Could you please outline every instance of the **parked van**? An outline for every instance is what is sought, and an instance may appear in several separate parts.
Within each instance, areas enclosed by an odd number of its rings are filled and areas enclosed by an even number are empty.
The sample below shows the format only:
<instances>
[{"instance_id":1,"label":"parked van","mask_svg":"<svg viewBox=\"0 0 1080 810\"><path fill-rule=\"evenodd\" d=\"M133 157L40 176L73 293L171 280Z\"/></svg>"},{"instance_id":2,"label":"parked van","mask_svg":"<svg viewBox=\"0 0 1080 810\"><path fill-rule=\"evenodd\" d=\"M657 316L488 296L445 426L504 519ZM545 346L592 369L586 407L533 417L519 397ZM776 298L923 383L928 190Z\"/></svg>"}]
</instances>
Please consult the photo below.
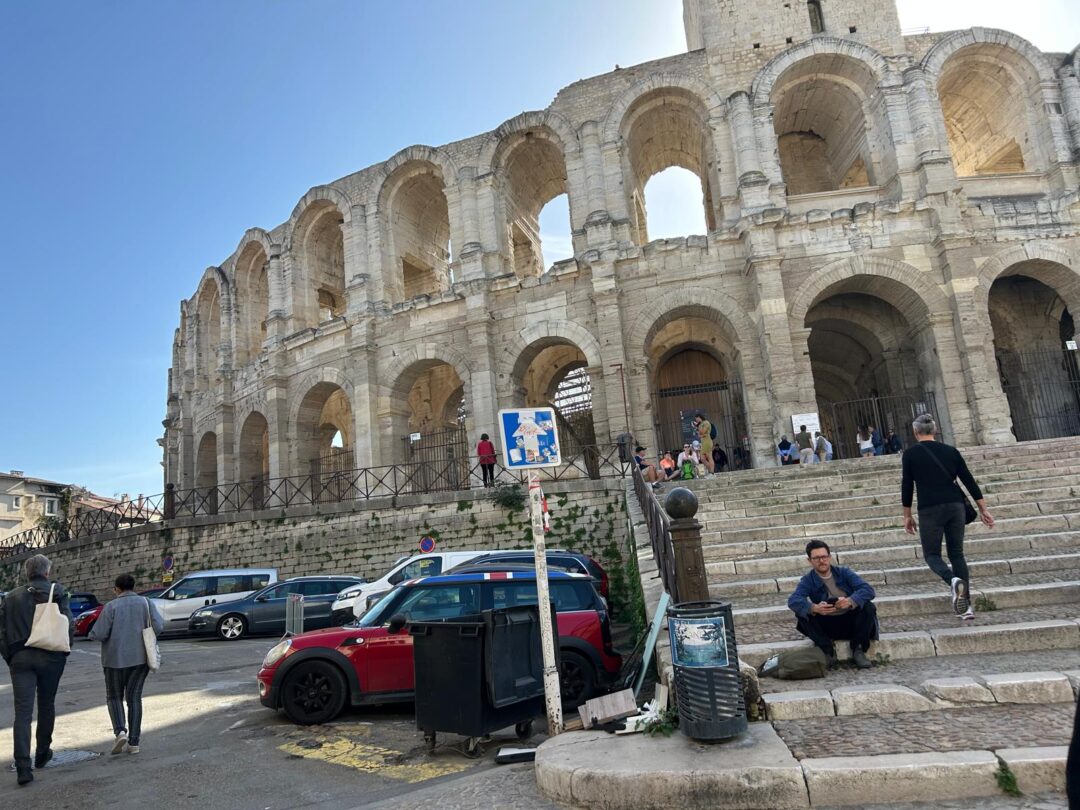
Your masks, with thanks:
<instances>
[{"instance_id":1,"label":"parked van","mask_svg":"<svg viewBox=\"0 0 1080 810\"><path fill-rule=\"evenodd\" d=\"M482 555L490 553L490 550L434 552L399 558L387 573L377 580L346 589L339 594L332 607L331 616L332 625L341 626L363 615L368 606L400 583L421 577L434 576Z\"/></svg>"},{"instance_id":2,"label":"parked van","mask_svg":"<svg viewBox=\"0 0 1080 810\"><path fill-rule=\"evenodd\" d=\"M153 601L165 620L164 633L188 632L188 619L193 612L207 606L239 600L278 580L277 569L225 569L189 573L176 582Z\"/></svg>"}]
</instances>

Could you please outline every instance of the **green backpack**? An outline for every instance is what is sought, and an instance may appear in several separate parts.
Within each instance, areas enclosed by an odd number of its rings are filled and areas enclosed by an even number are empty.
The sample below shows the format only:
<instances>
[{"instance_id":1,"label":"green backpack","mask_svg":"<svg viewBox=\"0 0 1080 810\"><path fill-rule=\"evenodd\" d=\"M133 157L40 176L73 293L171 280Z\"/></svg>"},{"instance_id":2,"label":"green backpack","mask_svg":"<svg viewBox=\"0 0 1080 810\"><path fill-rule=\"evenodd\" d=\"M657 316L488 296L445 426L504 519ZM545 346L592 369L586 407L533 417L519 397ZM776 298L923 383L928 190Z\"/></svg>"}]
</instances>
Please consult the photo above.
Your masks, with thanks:
<instances>
[{"instance_id":1,"label":"green backpack","mask_svg":"<svg viewBox=\"0 0 1080 810\"><path fill-rule=\"evenodd\" d=\"M822 650L816 646L810 646L786 650L770 658L761 667L758 673L764 676L771 676L783 680L803 680L824 677L828 668L827 658Z\"/></svg>"}]
</instances>

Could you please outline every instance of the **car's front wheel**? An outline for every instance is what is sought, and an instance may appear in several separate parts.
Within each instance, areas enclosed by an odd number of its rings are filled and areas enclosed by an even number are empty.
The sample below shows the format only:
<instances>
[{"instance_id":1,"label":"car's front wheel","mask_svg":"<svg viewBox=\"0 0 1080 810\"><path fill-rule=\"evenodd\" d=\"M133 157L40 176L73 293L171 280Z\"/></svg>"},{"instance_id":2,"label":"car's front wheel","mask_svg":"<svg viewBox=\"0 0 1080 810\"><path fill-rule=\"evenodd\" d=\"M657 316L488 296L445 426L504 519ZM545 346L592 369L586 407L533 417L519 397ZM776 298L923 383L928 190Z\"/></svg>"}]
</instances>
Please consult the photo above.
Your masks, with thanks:
<instances>
[{"instance_id":1,"label":"car's front wheel","mask_svg":"<svg viewBox=\"0 0 1080 810\"><path fill-rule=\"evenodd\" d=\"M241 639L247 632L246 622L243 616L236 614L231 614L226 616L218 623L217 630L218 636L223 640L231 641Z\"/></svg>"},{"instance_id":2,"label":"car's front wheel","mask_svg":"<svg viewBox=\"0 0 1080 810\"><path fill-rule=\"evenodd\" d=\"M561 654L560 673L560 686L562 702L565 706L576 707L582 704L594 695L596 686L596 673L592 663L579 653L563 650Z\"/></svg>"},{"instance_id":3,"label":"car's front wheel","mask_svg":"<svg viewBox=\"0 0 1080 810\"><path fill-rule=\"evenodd\" d=\"M307 661L296 665L286 676L281 689L281 705L286 715L295 723L301 725L320 724L330 721L341 712L347 698L347 686L344 676L333 664L323 661Z\"/></svg>"}]
</instances>

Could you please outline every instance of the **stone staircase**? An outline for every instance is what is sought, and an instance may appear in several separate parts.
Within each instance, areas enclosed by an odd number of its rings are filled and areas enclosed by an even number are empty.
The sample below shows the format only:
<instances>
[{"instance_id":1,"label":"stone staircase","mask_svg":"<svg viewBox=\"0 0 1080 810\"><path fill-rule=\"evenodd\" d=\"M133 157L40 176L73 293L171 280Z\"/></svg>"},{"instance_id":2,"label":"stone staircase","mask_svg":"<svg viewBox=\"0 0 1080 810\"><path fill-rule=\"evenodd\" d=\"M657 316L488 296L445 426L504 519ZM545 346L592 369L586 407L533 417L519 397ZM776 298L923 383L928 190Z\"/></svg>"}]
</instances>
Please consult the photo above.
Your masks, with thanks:
<instances>
[{"instance_id":1,"label":"stone staircase","mask_svg":"<svg viewBox=\"0 0 1080 810\"><path fill-rule=\"evenodd\" d=\"M826 540L838 564L851 566L875 587L882 637L869 652L876 665L867 671L842 666L821 680L797 682L759 679L766 715L809 775L818 762L846 757L858 760L867 778L889 780L905 768L931 766L939 754L943 765L926 773L941 798L978 795L959 775L967 758L985 768L987 751L1012 770L1025 793L1064 789L1064 761L1080 679L1080 455L1061 453L1071 445L1063 440L964 450L965 456L998 523L991 531L977 523L969 526L965 545L977 618L965 624L953 614L947 589L923 564L918 539L902 532L899 457L848 460L807 467L748 471L688 483L697 494L711 596L732 602L739 658L755 667L775 652L810 643L798 633L785 600L809 565L803 548L811 538ZM831 805L849 804L842 790L832 795ZM845 644L837 644L842 661L849 655Z\"/></svg>"}]
</instances>

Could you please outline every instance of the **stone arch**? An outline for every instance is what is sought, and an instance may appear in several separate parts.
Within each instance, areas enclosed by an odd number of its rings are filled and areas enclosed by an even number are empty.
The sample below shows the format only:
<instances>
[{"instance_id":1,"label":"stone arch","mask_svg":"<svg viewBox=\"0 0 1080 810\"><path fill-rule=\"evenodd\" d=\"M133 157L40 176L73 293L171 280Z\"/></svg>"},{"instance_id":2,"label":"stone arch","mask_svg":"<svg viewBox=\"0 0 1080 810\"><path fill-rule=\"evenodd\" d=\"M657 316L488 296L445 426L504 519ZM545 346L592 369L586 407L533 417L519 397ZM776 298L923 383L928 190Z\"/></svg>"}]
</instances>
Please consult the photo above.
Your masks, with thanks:
<instances>
[{"instance_id":1,"label":"stone arch","mask_svg":"<svg viewBox=\"0 0 1080 810\"><path fill-rule=\"evenodd\" d=\"M206 431L200 437L195 460L195 487L201 490L213 490L219 485L217 465L217 434L213 431ZM216 503L216 498L211 497Z\"/></svg>"},{"instance_id":2,"label":"stone arch","mask_svg":"<svg viewBox=\"0 0 1080 810\"><path fill-rule=\"evenodd\" d=\"M782 75L799 62L818 55L840 56L861 64L874 78L874 83L880 86L894 84L897 80L890 69L886 58L874 48L854 40L823 36L816 36L809 40L782 52L770 60L757 74L752 82L751 97L754 107L766 107L770 104L774 89Z\"/></svg>"},{"instance_id":3,"label":"stone arch","mask_svg":"<svg viewBox=\"0 0 1080 810\"><path fill-rule=\"evenodd\" d=\"M648 308L635 319L628 332L627 345L632 356L646 357L648 345L656 331L664 325L663 321L673 312L701 311L707 319L713 320L728 329L733 342L738 347L744 345L755 332L744 306L729 294L711 287L683 287L666 292L650 302Z\"/></svg>"},{"instance_id":4,"label":"stone arch","mask_svg":"<svg viewBox=\"0 0 1080 810\"><path fill-rule=\"evenodd\" d=\"M578 137L569 121L559 114L549 110L524 112L504 122L487 137L481 149L477 164L482 172L497 173L506 152L513 148L516 137L532 132L536 132L552 139L565 156L579 149Z\"/></svg>"},{"instance_id":5,"label":"stone arch","mask_svg":"<svg viewBox=\"0 0 1080 810\"><path fill-rule=\"evenodd\" d=\"M939 77L944 64L957 52L972 45L983 43L1000 45L1018 53L1027 61L1036 72L1040 83L1053 84L1057 81L1053 72L1042 53L1026 39L1005 30L982 27L953 32L935 43L926 54L921 63L922 68L935 84Z\"/></svg>"},{"instance_id":6,"label":"stone arch","mask_svg":"<svg viewBox=\"0 0 1080 810\"><path fill-rule=\"evenodd\" d=\"M303 475L319 475L351 469L355 466L355 451L356 431L353 405L354 397L353 387L344 373L336 368L325 367L306 374L292 386L289 405L290 432L293 445L295 473ZM331 444L336 433L341 433L342 443L340 448Z\"/></svg>"},{"instance_id":7,"label":"stone arch","mask_svg":"<svg viewBox=\"0 0 1080 810\"><path fill-rule=\"evenodd\" d=\"M234 285L237 291L236 302L237 313L235 343L237 364L242 366L254 360L260 354L266 335L266 321L269 316L270 298L269 257L270 244L268 239L244 238L234 255L233 268Z\"/></svg>"},{"instance_id":8,"label":"stone arch","mask_svg":"<svg viewBox=\"0 0 1080 810\"><path fill-rule=\"evenodd\" d=\"M489 165L498 191L495 203L495 218L500 223L499 234L500 246L505 252L516 275L523 278L542 275L550 264L544 255L540 231L540 215L545 206L554 199L565 194L576 200L578 188L570 195L568 159L569 153L577 157L576 137L564 121L559 122L561 132L549 127L543 114L525 113L500 127L495 134L499 138L490 155L490 164L481 162L481 167ZM572 212L566 226L569 234L574 217ZM484 153L493 141L489 140Z\"/></svg>"},{"instance_id":9,"label":"stone arch","mask_svg":"<svg viewBox=\"0 0 1080 810\"><path fill-rule=\"evenodd\" d=\"M345 194L330 186L319 186L310 190L295 207L286 228L286 244L294 269L294 314L300 323L309 326L343 315L345 311L345 255L344 232L351 220L352 207Z\"/></svg>"},{"instance_id":10,"label":"stone arch","mask_svg":"<svg viewBox=\"0 0 1080 810\"><path fill-rule=\"evenodd\" d=\"M344 192L332 186L320 185L309 189L294 207L285 228L284 249L291 252L298 237L304 235L298 230L306 225L311 226L307 216L314 207L324 207L328 205L336 208L344 224L351 223L353 203Z\"/></svg>"},{"instance_id":11,"label":"stone arch","mask_svg":"<svg viewBox=\"0 0 1080 810\"><path fill-rule=\"evenodd\" d=\"M528 356L531 348L548 346L563 343L575 346L584 354L588 367L602 367L600 344L588 329L573 321L565 320L553 320L534 324L523 329L504 349L500 366L500 376L510 380L519 379L523 371L536 355Z\"/></svg>"},{"instance_id":12,"label":"stone arch","mask_svg":"<svg viewBox=\"0 0 1080 810\"><path fill-rule=\"evenodd\" d=\"M238 471L237 481L243 484L251 483L253 479L262 480L269 478L270 466L269 452L270 436L269 420L260 410L253 408L239 421L241 428L238 437L237 459Z\"/></svg>"},{"instance_id":13,"label":"stone arch","mask_svg":"<svg viewBox=\"0 0 1080 810\"><path fill-rule=\"evenodd\" d=\"M193 299L196 318L195 353L195 367L197 387L206 390L218 368L228 362L229 352L228 338L232 314L230 287L226 275L220 268L212 267L205 271Z\"/></svg>"},{"instance_id":14,"label":"stone arch","mask_svg":"<svg viewBox=\"0 0 1080 810\"><path fill-rule=\"evenodd\" d=\"M288 402L288 411L290 424L295 424L301 403L304 398L311 390L321 383L328 383L342 390L351 402L354 398L354 390L351 381L346 373L336 367L324 366L309 372L290 384L291 391Z\"/></svg>"},{"instance_id":15,"label":"stone arch","mask_svg":"<svg viewBox=\"0 0 1080 810\"><path fill-rule=\"evenodd\" d=\"M449 191L457 176L446 172L457 170L449 159L436 150L418 146L408 148L386 163L382 180L373 186L384 249L384 267L389 268L389 275L384 281L390 300L397 302L448 290L452 282L452 232Z\"/></svg>"},{"instance_id":16,"label":"stone arch","mask_svg":"<svg viewBox=\"0 0 1080 810\"><path fill-rule=\"evenodd\" d=\"M899 310L913 325L919 324L930 315L946 315L951 311L948 299L938 286L926 279L925 274L908 264L884 257L853 256L831 262L814 272L790 298L789 315L795 329L803 328L808 311L827 290L835 287L833 294L855 288L879 278L885 283L879 285L882 298Z\"/></svg>"},{"instance_id":17,"label":"stone arch","mask_svg":"<svg viewBox=\"0 0 1080 810\"><path fill-rule=\"evenodd\" d=\"M386 188L393 175L406 165L412 163L428 163L439 168L440 179L447 186L453 185L457 180L459 169L454 160L443 150L424 145L412 145L401 150L381 165L371 183L367 204L370 210L382 210L382 204L386 197Z\"/></svg>"},{"instance_id":18,"label":"stone arch","mask_svg":"<svg viewBox=\"0 0 1080 810\"><path fill-rule=\"evenodd\" d=\"M620 143L620 155L626 198L634 241L642 245L649 241L645 194L646 185L655 175L676 167L691 172L700 182L706 231L714 230L722 219L722 212L719 208L718 162L711 121L724 111L719 97L696 80L677 74L658 74L634 86L615 103L605 124L605 140Z\"/></svg>"},{"instance_id":19,"label":"stone arch","mask_svg":"<svg viewBox=\"0 0 1080 810\"><path fill-rule=\"evenodd\" d=\"M1002 250L986 261L979 269L977 286L974 291L981 311L987 311L990 291L994 281L1005 275L1020 272L1042 282L1056 291L1074 316L1080 318L1080 262L1075 255L1054 245L1043 242L1029 242Z\"/></svg>"},{"instance_id":20,"label":"stone arch","mask_svg":"<svg viewBox=\"0 0 1080 810\"><path fill-rule=\"evenodd\" d=\"M455 369L467 386L471 372L471 364L464 354L451 346L428 343L421 343L409 347L399 353L380 371L379 378L385 381L393 397L407 397L409 390L423 371L435 365L446 364Z\"/></svg>"},{"instance_id":21,"label":"stone arch","mask_svg":"<svg viewBox=\"0 0 1080 810\"><path fill-rule=\"evenodd\" d=\"M277 245L271 239L269 235L264 229L258 227L254 227L246 230L234 251L233 255L237 257L241 255L248 246L253 243L259 245L269 258L279 252Z\"/></svg>"},{"instance_id":22,"label":"stone arch","mask_svg":"<svg viewBox=\"0 0 1080 810\"><path fill-rule=\"evenodd\" d=\"M773 59L777 72L762 73L755 94L770 90L769 96L754 96L759 117L764 117L766 104L770 106L780 168L789 195L813 193L867 185L881 185L896 172L895 152L888 116L880 91L887 77L870 48L815 50L816 39Z\"/></svg>"}]
</instances>

